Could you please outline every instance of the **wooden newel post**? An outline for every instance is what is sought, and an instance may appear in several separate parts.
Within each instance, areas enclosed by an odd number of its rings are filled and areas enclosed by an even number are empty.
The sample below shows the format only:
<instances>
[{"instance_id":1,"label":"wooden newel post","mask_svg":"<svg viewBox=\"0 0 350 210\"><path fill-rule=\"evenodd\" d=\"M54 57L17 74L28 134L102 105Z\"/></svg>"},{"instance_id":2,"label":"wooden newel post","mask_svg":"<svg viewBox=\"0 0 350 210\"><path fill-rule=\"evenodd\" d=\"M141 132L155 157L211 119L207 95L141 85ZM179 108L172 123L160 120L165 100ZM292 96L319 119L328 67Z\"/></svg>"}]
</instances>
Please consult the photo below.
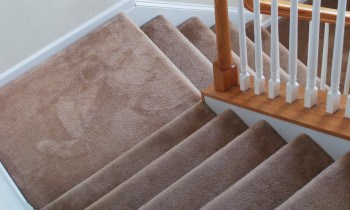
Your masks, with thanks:
<instances>
[{"instance_id":1,"label":"wooden newel post","mask_svg":"<svg viewBox=\"0 0 350 210\"><path fill-rule=\"evenodd\" d=\"M230 31L228 11L228 7L227 0L215 0L215 13L216 25L217 55L217 59L214 63L213 67L214 71L214 82L215 90L220 91L225 91L238 84L238 70L237 66L233 63L231 47L230 36Z\"/></svg>"}]
</instances>

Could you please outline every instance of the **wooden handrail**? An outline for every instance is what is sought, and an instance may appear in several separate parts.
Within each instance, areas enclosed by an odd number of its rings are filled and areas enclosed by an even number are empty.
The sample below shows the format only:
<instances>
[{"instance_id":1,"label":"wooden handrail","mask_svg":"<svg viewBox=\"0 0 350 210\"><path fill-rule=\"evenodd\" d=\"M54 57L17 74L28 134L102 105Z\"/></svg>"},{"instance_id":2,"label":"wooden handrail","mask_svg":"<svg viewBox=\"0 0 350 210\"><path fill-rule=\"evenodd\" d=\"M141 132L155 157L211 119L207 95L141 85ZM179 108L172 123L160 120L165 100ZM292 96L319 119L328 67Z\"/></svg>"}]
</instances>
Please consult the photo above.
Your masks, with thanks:
<instances>
[{"instance_id":1,"label":"wooden handrail","mask_svg":"<svg viewBox=\"0 0 350 210\"><path fill-rule=\"evenodd\" d=\"M215 0L215 8L216 30L217 52L217 58L213 65L214 71L214 83L216 91L225 91L229 89L238 84L238 70L237 66L233 63L231 47L230 31L227 0Z\"/></svg>"},{"instance_id":2,"label":"wooden handrail","mask_svg":"<svg viewBox=\"0 0 350 210\"><path fill-rule=\"evenodd\" d=\"M335 9L328 8L322 7L321 10L321 22L326 22L331 24L335 24L336 22L337 14L337 10ZM299 6L299 19L308 20L310 21L312 16L312 5L303 4L299 3L298 8ZM290 15L290 2L285 0L279 0L279 4L278 2L279 8L279 16L284 17L289 17ZM260 0L261 10L261 14L271 15L271 0ZM253 1L255 0L244 0L244 4L246 9L252 12L254 12ZM346 12L346 17L345 24L349 26L350 26L350 12Z\"/></svg>"}]
</instances>

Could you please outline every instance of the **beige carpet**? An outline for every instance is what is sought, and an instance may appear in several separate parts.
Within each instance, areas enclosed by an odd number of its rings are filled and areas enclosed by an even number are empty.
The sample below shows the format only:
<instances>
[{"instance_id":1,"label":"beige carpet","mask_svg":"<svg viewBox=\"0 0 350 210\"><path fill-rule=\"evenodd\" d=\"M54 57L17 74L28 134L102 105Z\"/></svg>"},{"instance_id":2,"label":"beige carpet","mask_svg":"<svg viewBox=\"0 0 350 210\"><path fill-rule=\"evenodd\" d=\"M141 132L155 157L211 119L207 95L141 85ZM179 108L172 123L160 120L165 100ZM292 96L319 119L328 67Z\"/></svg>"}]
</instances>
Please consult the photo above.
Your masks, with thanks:
<instances>
[{"instance_id":1,"label":"beige carpet","mask_svg":"<svg viewBox=\"0 0 350 210\"><path fill-rule=\"evenodd\" d=\"M162 51L184 74L200 91L213 83L212 65L208 59L188 40L168 21L162 16L158 16L141 27L141 28L150 38Z\"/></svg>"},{"instance_id":2,"label":"beige carpet","mask_svg":"<svg viewBox=\"0 0 350 210\"><path fill-rule=\"evenodd\" d=\"M350 181L349 183L350 175L350 153L348 153L338 160L325 170L317 177L314 179L303 188L291 197L278 208L279 210L288 209L330 209L345 210L350 208Z\"/></svg>"},{"instance_id":3,"label":"beige carpet","mask_svg":"<svg viewBox=\"0 0 350 210\"><path fill-rule=\"evenodd\" d=\"M260 165L220 195L206 205L202 210L211 209L273 209L277 207L312 179L333 162L332 158L308 136L304 134L299 136L293 141L281 149Z\"/></svg>"},{"instance_id":4,"label":"beige carpet","mask_svg":"<svg viewBox=\"0 0 350 210\"><path fill-rule=\"evenodd\" d=\"M192 17L181 24L177 27L180 32L197 48L205 55L207 59L208 59L213 63L215 62L217 53L216 46L216 36L214 32L208 27L197 17ZM236 53L232 52L233 59L234 63L238 66L238 69L240 69L240 59L239 57ZM254 76L254 71L249 67L248 66L248 70L252 76L253 74Z\"/></svg>"},{"instance_id":5,"label":"beige carpet","mask_svg":"<svg viewBox=\"0 0 350 210\"><path fill-rule=\"evenodd\" d=\"M107 165L96 173L73 188L45 207L44 209L82 209L87 207L98 199L112 190L149 164L155 160L181 141L189 136L212 119L216 116L215 115L208 106L201 102L200 102L189 109L169 123L158 130L125 153L118 158Z\"/></svg>"},{"instance_id":6,"label":"beige carpet","mask_svg":"<svg viewBox=\"0 0 350 210\"><path fill-rule=\"evenodd\" d=\"M228 110L215 118L193 134L152 163L143 169L96 202L88 207L89 210L96 209L136 209L140 207L155 196L202 162L224 146L248 128L235 113Z\"/></svg>"},{"instance_id":7,"label":"beige carpet","mask_svg":"<svg viewBox=\"0 0 350 210\"><path fill-rule=\"evenodd\" d=\"M234 113L228 110L217 116L202 102L198 102L200 97L198 89L210 83L211 62L215 61L215 34L197 18L192 18L179 26L181 32L160 15L143 27L147 35L122 14L121 14L80 40L0 90L0 159L30 203L37 209L135 209L197 209L201 208L271 209L281 205L279 209L304 208L308 203L310 209L345 209L349 206L350 172L349 153L329 167L333 161L313 140L303 134L287 145L270 125L262 121L250 128ZM238 63L238 29L231 25L233 56ZM249 66L254 69L254 43L247 38ZM264 52L264 68L269 70L269 56ZM281 78L287 79L287 74L283 70ZM268 31L264 31L264 37L268 39ZM285 47L282 53L288 53ZM269 49L265 42L265 50Z\"/></svg>"},{"instance_id":8,"label":"beige carpet","mask_svg":"<svg viewBox=\"0 0 350 210\"><path fill-rule=\"evenodd\" d=\"M224 191L237 181L243 177L279 149L286 143L267 122L262 121L257 123L209 158L184 176L150 201L140 209L199 209Z\"/></svg>"},{"instance_id":9,"label":"beige carpet","mask_svg":"<svg viewBox=\"0 0 350 210\"><path fill-rule=\"evenodd\" d=\"M199 101L199 92L190 82L147 37L139 28L123 15L118 15L107 23L5 87L0 89L0 159L21 191L32 205L36 208L42 207L55 199L94 173Z\"/></svg>"}]
</instances>

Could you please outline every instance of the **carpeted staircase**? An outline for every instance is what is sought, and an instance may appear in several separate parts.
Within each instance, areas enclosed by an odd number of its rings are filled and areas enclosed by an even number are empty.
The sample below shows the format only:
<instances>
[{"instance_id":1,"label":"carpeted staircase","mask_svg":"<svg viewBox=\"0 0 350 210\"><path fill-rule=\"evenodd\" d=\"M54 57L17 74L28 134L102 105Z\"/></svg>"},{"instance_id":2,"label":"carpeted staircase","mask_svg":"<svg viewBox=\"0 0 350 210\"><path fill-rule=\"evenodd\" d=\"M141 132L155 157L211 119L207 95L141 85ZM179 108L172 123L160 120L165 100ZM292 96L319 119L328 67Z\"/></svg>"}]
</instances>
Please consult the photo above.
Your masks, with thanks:
<instances>
[{"instance_id":1,"label":"carpeted staircase","mask_svg":"<svg viewBox=\"0 0 350 210\"><path fill-rule=\"evenodd\" d=\"M301 133L295 140L288 144L266 121L260 121L250 128L230 109L217 116L200 98L199 90L212 83L212 64L216 56L215 33L197 18L191 18L176 28L161 15L139 28L123 14L119 14L110 21L8 85L0 89L0 159L28 201L37 209L201 209L315 209L347 209L350 205L350 153L334 162L328 154L308 136ZM253 27L247 24L247 40L249 71L254 74L254 50ZM234 62L239 64L238 31L232 24L231 33ZM282 79L287 80L288 49L280 44ZM265 43L263 57L265 71L270 68L269 45ZM306 66L299 61L298 66L301 84L305 82ZM264 43L269 41L269 31L263 30Z\"/></svg>"}]
</instances>

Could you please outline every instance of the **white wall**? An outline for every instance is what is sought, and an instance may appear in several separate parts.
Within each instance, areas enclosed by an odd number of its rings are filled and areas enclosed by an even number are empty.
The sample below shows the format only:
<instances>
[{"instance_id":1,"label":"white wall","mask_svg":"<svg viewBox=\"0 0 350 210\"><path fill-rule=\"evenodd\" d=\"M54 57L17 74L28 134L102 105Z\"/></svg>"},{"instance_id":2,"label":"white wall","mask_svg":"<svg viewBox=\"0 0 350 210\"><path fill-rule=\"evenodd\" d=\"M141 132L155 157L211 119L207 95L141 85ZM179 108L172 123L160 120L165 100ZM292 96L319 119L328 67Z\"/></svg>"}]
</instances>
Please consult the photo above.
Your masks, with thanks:
<instances>
[{"instance_id":1,"label":"white wall","mask_svg":"<svg viewBox=\"0 0 350 210\"><path fill-rule=\"evenodd\" d=\"M0 27L1 31L0 36L0 74L22 61L77 27L122 0L0 0ZM207 4L213 5L213 0L158 0L161 1ZM237 0L229 0L230 7L237 4Z\"/></svg>"},{"instance_id":2,"label":"white wall","mask_svg":"<svg viewBox=\"0 0 350 210\"><path fill-rule=\"evenodd\" d=\"M0 38L0 74L54 41L63 35L120 1L121 0L0 0L0 23L1 33Z\"/></svg>"}]
</instances>

